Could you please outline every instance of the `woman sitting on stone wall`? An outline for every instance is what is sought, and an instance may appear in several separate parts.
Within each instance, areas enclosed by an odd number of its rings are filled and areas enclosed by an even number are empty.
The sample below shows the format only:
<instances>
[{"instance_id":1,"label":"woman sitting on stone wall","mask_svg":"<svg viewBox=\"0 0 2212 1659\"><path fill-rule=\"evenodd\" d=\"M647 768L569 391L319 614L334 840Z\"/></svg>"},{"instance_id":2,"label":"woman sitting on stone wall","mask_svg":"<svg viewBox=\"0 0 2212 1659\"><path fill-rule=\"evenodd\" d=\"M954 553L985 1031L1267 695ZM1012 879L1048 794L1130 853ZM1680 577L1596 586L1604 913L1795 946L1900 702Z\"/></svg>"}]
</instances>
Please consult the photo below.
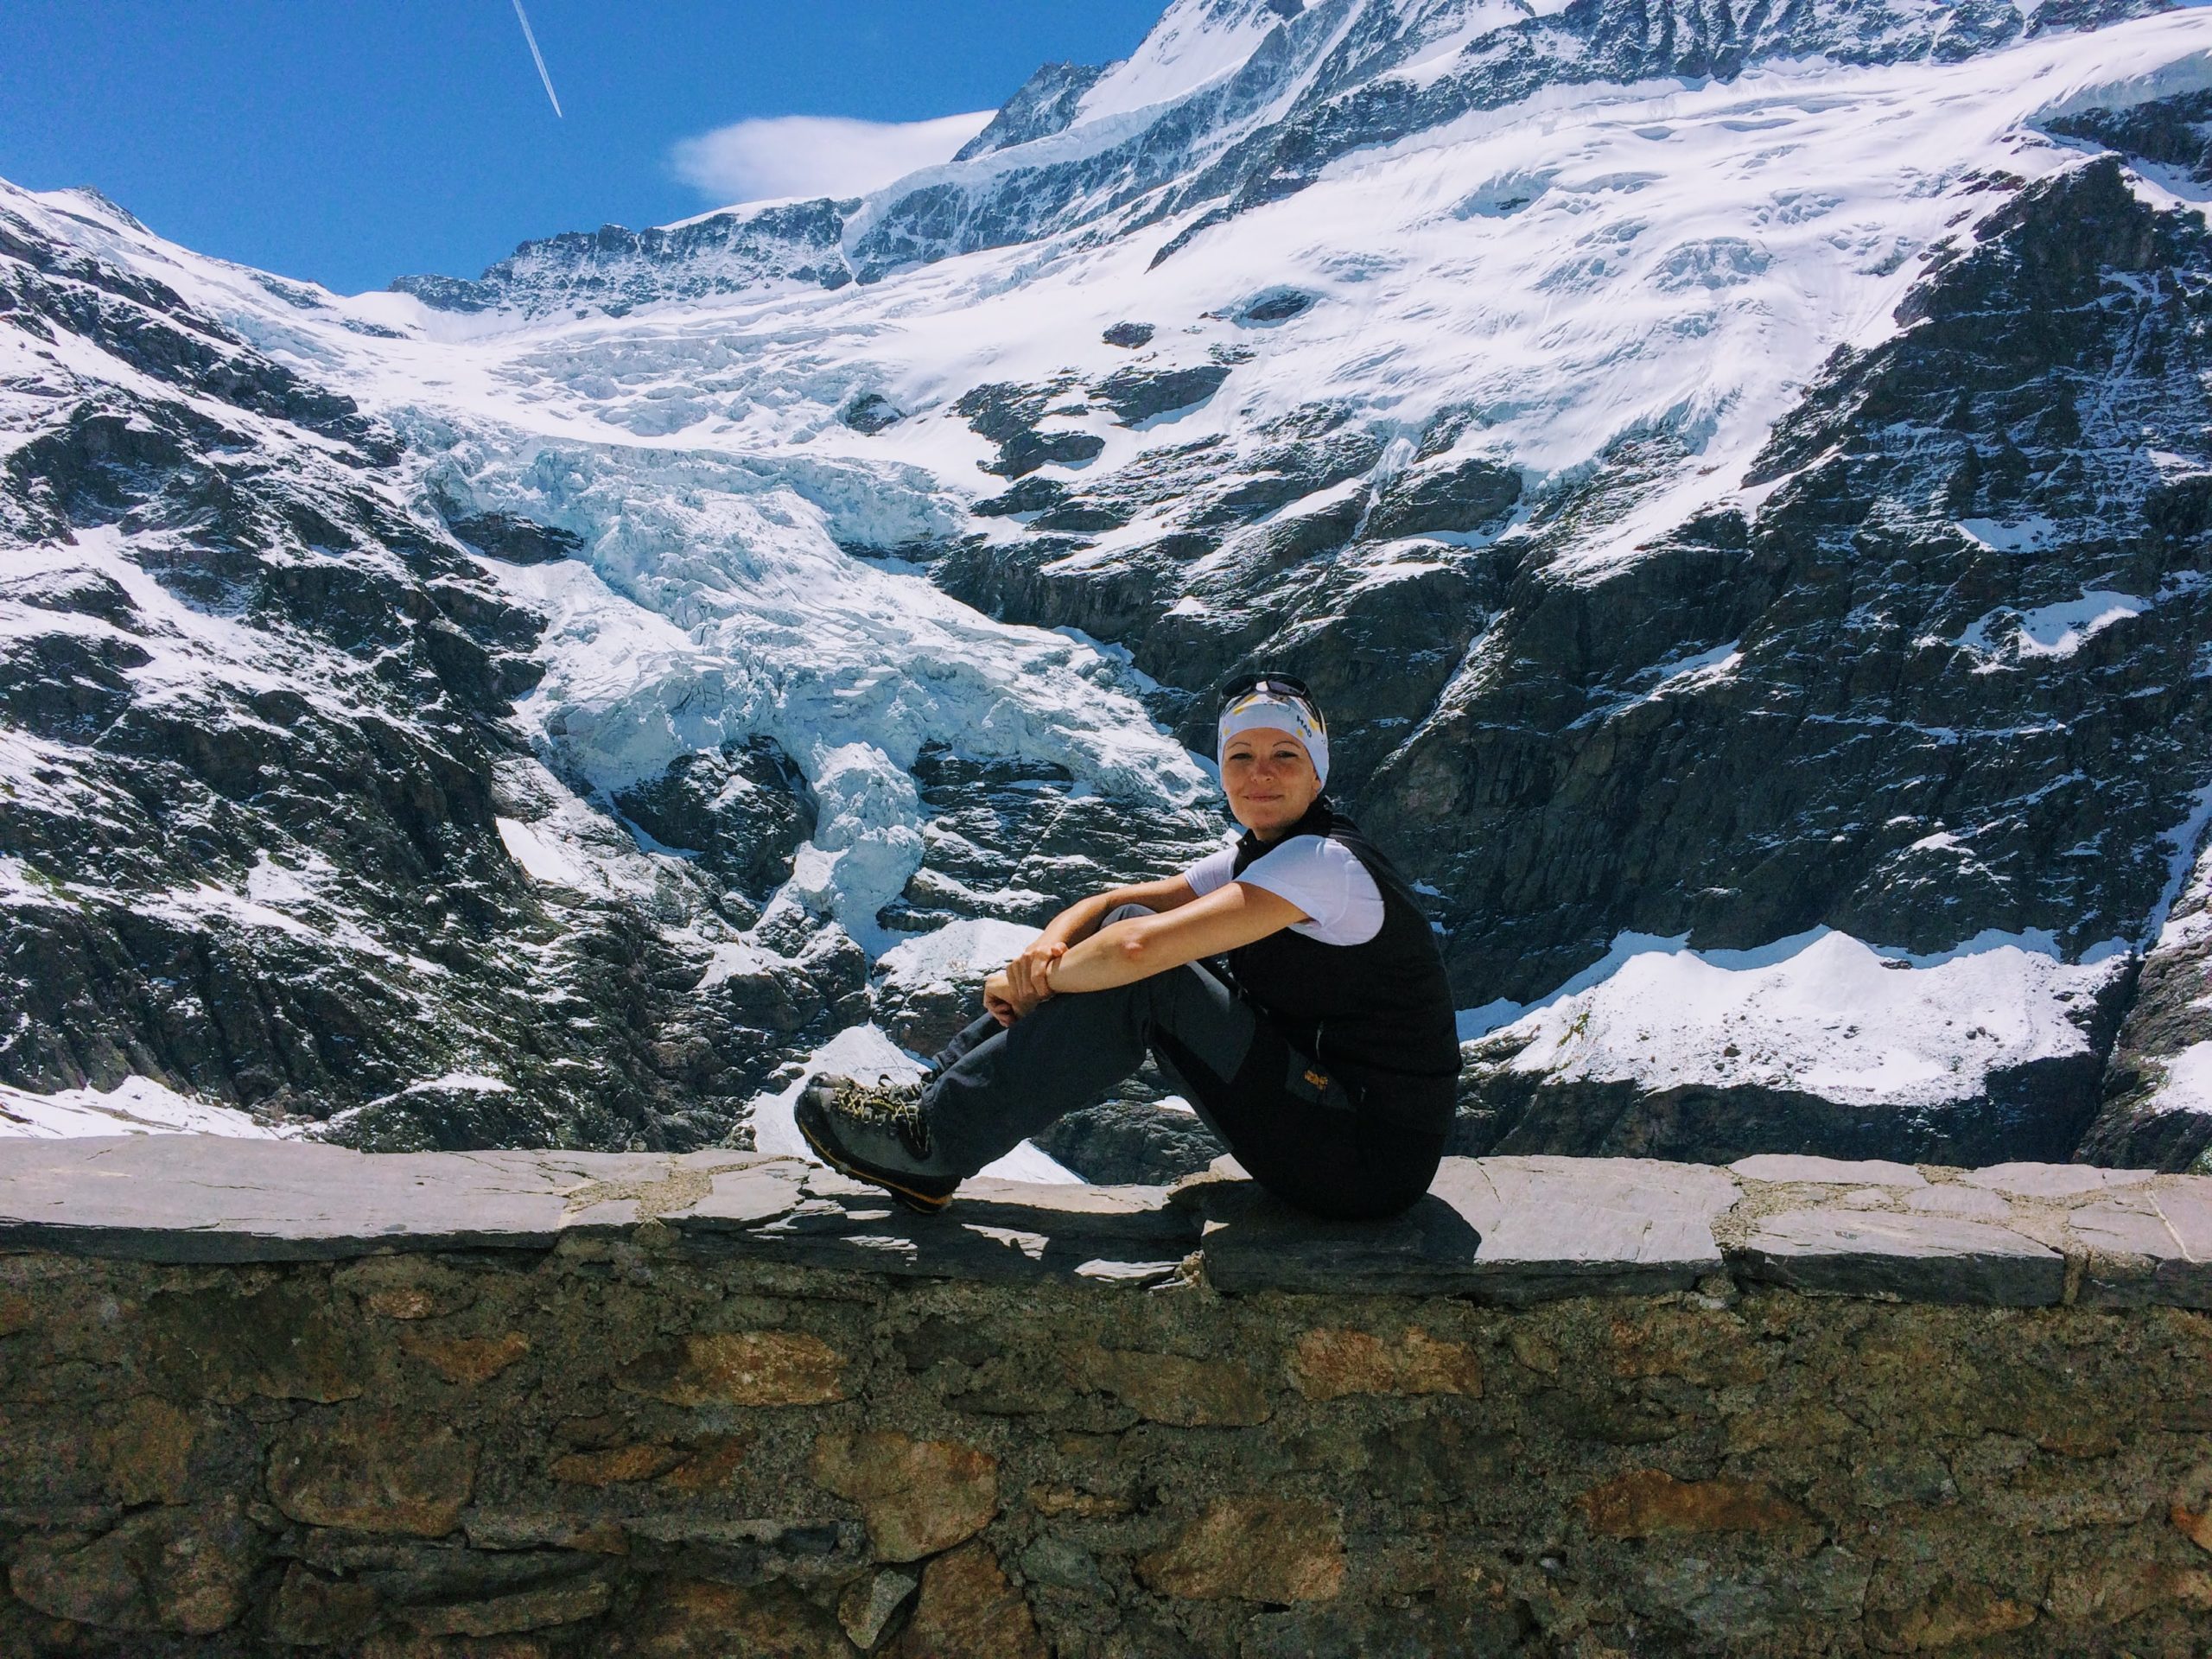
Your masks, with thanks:
<instances>
[{"instance_id":1,"label":"woman sitting on stone wall","mask_svg":"<svg viewBox=\"0 0 2212 1659\"><path fill-rule=\"evenodd\" d=\"M1305 684L1287 676L1263 674L1230 685L1217 723L1217 760L1230 810L1245 835L1175 877L1113 889L1069 906L984 987L985 1014L954 1039L920 1083L868 1083L827 1073L810 1079L795 1111L801 1134L826 1162L926 1213L944 1209L962 1180L1070 1111L1094 1103L1152 1057L1252 1178L1291 1205L1329 1218L1379 1218L1412 1205L1433 1179L1453 1110L1459 1059L1452 996L1433 931L1401 874L1322 792L1330 765L1325 724Z\"/></svg>"}]
</instances>

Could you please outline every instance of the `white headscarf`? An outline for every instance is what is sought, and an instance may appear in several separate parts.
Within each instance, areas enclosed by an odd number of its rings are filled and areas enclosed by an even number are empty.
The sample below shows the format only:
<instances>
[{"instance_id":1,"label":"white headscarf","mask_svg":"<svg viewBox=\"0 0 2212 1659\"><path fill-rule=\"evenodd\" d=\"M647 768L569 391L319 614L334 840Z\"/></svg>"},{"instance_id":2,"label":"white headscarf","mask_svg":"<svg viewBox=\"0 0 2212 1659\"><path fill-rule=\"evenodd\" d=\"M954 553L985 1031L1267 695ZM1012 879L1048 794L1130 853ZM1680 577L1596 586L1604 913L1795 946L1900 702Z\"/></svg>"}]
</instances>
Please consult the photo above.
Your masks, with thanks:
<instances>
[{"instance_id":1,"label":"white headscarf","mask_svg":"<svg viewBox=\"0 0 2212 1659\"><path fill-rule=\"evenodd\" d=\"M1321 785L1325 785L1330 762L1326 729L1318 710L1305 700L1261 688L1236 699L1223 710L1217 726L1217 761L1220 765L1231 738L1254 729L1274 729L1290 732L1305 747Z\"/></svg>"}]
</instances>

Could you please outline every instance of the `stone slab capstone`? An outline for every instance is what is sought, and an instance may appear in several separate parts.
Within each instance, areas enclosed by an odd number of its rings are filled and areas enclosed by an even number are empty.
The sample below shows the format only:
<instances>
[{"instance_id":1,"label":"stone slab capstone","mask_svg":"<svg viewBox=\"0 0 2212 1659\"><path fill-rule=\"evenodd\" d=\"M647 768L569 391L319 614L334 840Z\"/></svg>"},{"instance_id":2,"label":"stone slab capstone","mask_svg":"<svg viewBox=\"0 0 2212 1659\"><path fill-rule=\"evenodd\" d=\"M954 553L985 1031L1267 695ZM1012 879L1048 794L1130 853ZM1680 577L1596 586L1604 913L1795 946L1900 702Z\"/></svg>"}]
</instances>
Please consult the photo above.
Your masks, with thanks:
<instances>
[{"instance_id":1,"label":"stone slab capstone","mask_svg":"<svg viewBox=\"0 0 2212 1659\"><path fill-rule=\"evenodd\" d=\"M1580 1295L1646 1295L1688 1290L1723 1274L1744 1284L1932 1303L2212 1306L2212 1178L2017 1163L1979 1171L1764 1155L1723 1168L1643 1160L1535 1156L1446 1160L1427 1197L1400 1217L1372 1224L1324 1223L1281 1205L1227 1161L1173 1188L970 1181L944 1216L910 1216L874 1190L800 1160L734 1152L600 1154L536 1150L372 1155L323 1144L177 1135L0 1142L0 1251L43 1250L175 1264L335 1260L389 1253L628 1248L938 1279L1087 1281L1141 1287L1198 1272L1219 1290L1450 1295L1510 1306Z\"/></svg>"}]
</instances>

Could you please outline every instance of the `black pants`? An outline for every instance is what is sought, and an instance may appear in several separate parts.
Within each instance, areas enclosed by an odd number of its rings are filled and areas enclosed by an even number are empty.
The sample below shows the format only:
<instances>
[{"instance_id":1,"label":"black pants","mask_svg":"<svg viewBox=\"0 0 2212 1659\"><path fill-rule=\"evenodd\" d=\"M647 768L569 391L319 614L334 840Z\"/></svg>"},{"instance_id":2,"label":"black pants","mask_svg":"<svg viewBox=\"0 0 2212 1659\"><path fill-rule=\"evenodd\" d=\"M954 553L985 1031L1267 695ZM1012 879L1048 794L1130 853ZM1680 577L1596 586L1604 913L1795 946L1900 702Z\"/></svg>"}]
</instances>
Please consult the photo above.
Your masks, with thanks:
<instances>
[{"instance_id":1,"label":"black pants","mask_svg":"<svg viewBox=\"0 0 2212 1659\"><path fill-rule=\"evenodd\" d=\"M1152 1057L1252 1178L1286 1202L1319 1217L1371 1219L1402 1211L1425 1193L1440 1160L1445 1137L1403 1128L1359 1109L1317 1103L1288 1092L1293 1046L1261 1014L1205 967L1195 962L1111 990L1055 995L1008 1028L986 1014L961 1033L938 1058L924 1103L938 1155L963 1173L972 1173L1072 1110L1093 1103ZM1128 905L1109 914L1103 926L1145 911Z\"/></svg>"}]
</instances>

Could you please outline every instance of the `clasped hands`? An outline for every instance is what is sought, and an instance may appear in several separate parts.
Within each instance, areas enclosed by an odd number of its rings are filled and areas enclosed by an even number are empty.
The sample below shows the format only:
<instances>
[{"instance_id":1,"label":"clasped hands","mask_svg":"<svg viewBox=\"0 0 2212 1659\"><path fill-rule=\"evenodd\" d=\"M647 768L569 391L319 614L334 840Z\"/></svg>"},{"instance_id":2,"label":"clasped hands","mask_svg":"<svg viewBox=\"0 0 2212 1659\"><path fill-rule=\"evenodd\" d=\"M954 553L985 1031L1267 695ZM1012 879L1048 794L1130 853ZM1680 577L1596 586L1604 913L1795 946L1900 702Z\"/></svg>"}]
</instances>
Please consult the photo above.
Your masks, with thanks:
<instances>
[{"instance_id":1,"label":"clasped hands","mask_svg":"<svg viewBox=\"0 0 2212 1659\"><path fill-rule=\"evenodd\" d=\"M985 1008L1004 1028L1032 1012L1040 1002L1053 995L1047 979L1052 967L1069 950L1067 944L1042 933L1015 958L987 977L983 988Z\"/></svg>"}]
</instances>

